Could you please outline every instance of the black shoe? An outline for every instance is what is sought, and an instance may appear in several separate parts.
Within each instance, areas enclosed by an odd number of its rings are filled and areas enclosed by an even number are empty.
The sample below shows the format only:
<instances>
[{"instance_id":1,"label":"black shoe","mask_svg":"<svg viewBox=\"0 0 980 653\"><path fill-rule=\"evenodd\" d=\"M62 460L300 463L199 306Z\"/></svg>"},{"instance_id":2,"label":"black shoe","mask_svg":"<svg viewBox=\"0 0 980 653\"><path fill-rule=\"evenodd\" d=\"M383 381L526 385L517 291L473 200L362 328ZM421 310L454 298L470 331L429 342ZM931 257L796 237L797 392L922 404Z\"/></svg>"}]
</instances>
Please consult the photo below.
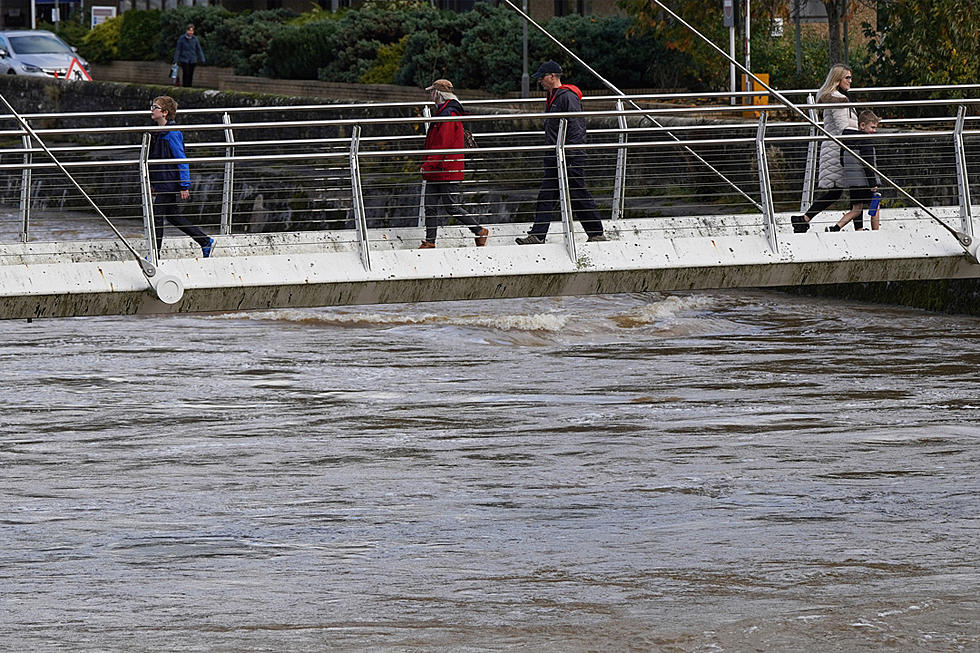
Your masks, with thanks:
<instances>
[{"instance_id":1,"label":"black shoe","mask_svg":"<svg viewBox=\"0 0 980 653\"><path fill-rule=\"evenodd\" d=\"M795 216L791 216L791 224L792 224L794 233L804 233L808 231L810 226L804 215L797 215Z\"/></svg>"},{"instance_id":2,"label":"black shoe","mask_svg":"<svg viewBox=\"0 0 980 653\"><path fill-rule=\"evenodd\" d=\"M830 226L825 229L826 232L839 232L841 231L841 227L835 224L835 225Z\"/></svg>"},{"instance_id":3,"label":"black shoe","mask_svg":"<svg viewBox=\"0 0 980 653\"><path fill-rule=\"evenodd\" d=\"M516 238L516 242L521 245L545 244L545 239L529 233L526 237L520 238Z\"/></svg>"},{"instance_id":4,"label":"black shoe","mask_svg":"<svg viewBox=\"0 0 980 653\"><path fill-rule=\"evenodd\" d=\"M590 235L587 240L587 242L605 242L609 240L605 235L600 233L601 234Z\"/></svg>"}]
</instances>

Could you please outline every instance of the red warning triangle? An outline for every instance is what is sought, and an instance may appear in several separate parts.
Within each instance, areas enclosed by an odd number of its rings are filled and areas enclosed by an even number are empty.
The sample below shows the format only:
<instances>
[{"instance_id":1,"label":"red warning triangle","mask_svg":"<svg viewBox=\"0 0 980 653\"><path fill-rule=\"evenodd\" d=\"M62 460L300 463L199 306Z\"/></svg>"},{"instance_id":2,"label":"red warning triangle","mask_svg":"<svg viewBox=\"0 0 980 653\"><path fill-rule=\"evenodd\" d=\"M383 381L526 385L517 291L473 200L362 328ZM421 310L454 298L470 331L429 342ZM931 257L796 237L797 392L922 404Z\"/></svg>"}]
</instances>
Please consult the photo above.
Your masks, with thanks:
<instances>
[{"instance_id":1,"label":"red warning triangle","mask_svg":"<svg viewBox=\"0 0 980 653\"><path fill-rule=\"evenodd\" d=\"M73 58L66 74L65 79L71 81L92 81L91 77L81 64L77 58Z\"/></svg>"}]
</instances>

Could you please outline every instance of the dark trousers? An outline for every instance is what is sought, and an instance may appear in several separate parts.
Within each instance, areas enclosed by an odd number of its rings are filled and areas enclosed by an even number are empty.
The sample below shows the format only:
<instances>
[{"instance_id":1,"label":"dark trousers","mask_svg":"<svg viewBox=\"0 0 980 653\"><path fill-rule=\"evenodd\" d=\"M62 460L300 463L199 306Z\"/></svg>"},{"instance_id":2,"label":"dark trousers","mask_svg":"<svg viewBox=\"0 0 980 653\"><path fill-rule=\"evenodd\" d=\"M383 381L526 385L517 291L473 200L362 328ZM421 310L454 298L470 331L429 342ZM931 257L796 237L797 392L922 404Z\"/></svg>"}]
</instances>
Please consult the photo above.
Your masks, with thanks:
<instances>
[{"instance_id":1,"label":"dark trousers","mask_svg":"<svg viewBox=\"0 0 980 653\"><path fill-rule=\"evenodd\" d=\"M179 63L182 71L181 80L181 86L185 87L189 87L193 86L193 80L194 70L196 66L196 63Z\"/></svg>"},{"instance_id":2,"label":"dark trousers","mask_svg":"<svg viewBox=\"0 0 980 653\"><path fill-rule=\"evenodd\" d=\"M603 229L594 199L585 184L584 165L584 157L568 157L567 162L567 172L573 217L581 223L588 236L602 235ZM529 233L543 239L550 228L550 222L559 218L558 206L559 198L559 188L557 162L556 157L545 157L543 177L537 199L535 221Z\"/></svg>"},{"instance_id":3,"label":"dark trousers","mask_svg":"<svg viewBox=\"0 0 980 653\"><path fill-rule=\"evenodd\" d=\"M458 182L438 181L427 181L425 193L425 211L426 241L432 243L436 242L438 228L441 216L454 217L462 223L470 225L470 230L477 236L483 231L478 221L459 206Z\"/></svg>"},{"instance_id":4,"label":"dark trousers","mask_svg":"<svg viewBox=\"0 0 980 653\"><path fill-rule=\"evenodd\" d=\"M828 208L843 195L843 189L837 188L828 189L815 200L805 213L806 217L812 220L817 215ZM863 229L863 212L862 215L854 218L853 223L855 230ZM852 204L855 198L852 192Z\"/></svg>"},{"instance_id":5,"label":"dark trousers","mask_svg":"<svg viewBox=\"0 0 980 653\"><path fill-rule=\"evenodd\" d=\"M177 227L187 235L194 239L202 248L210 242L210 238L199 228L191 223L180 214L178 201L179 193L157 193L154 202L154 219L157 257L159 257L162 246L164 228L167 221Z\"/></svg>"}]
</instances>

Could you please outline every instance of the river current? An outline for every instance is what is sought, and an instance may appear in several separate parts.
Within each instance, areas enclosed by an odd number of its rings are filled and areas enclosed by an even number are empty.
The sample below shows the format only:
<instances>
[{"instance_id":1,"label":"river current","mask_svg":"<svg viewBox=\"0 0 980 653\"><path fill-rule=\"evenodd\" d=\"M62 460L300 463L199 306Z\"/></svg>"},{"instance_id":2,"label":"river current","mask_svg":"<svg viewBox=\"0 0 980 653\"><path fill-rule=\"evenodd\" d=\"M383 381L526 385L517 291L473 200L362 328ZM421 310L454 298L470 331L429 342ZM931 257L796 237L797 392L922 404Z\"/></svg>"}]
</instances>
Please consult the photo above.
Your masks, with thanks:
<instances>
[{"instance_id":1,"label":"river current","mask_svg":"<svg viewBox=\"0 0 980 653\"><path fill-rule=\"evenodd\" d=\"M318 309L165 317L123 317L0 322L0 649L7 651L980 651L980 423L980 319L758 291L721 291Z\"/></svg>"}]
</instances>

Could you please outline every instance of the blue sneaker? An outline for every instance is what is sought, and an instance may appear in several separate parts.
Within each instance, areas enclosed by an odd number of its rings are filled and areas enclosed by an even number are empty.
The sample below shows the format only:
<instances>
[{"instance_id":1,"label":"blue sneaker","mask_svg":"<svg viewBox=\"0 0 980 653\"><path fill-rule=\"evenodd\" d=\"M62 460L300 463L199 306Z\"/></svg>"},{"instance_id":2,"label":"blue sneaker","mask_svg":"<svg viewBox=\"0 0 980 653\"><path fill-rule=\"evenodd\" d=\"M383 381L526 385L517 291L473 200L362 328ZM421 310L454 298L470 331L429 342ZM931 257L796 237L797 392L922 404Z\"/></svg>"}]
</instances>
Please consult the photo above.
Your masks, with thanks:
<instances>
[{"instance_id":1,"label":"blue sneaker","mask_svg":"<svg viewBox=\"0 0 980 653\"><path fill-rule=\"evenodd\" d=\"M212 238L210 238L208 243L202 247L203 257L208 258L210 257L216 245L216 241Z\"/></svg>"}]
</instances>

